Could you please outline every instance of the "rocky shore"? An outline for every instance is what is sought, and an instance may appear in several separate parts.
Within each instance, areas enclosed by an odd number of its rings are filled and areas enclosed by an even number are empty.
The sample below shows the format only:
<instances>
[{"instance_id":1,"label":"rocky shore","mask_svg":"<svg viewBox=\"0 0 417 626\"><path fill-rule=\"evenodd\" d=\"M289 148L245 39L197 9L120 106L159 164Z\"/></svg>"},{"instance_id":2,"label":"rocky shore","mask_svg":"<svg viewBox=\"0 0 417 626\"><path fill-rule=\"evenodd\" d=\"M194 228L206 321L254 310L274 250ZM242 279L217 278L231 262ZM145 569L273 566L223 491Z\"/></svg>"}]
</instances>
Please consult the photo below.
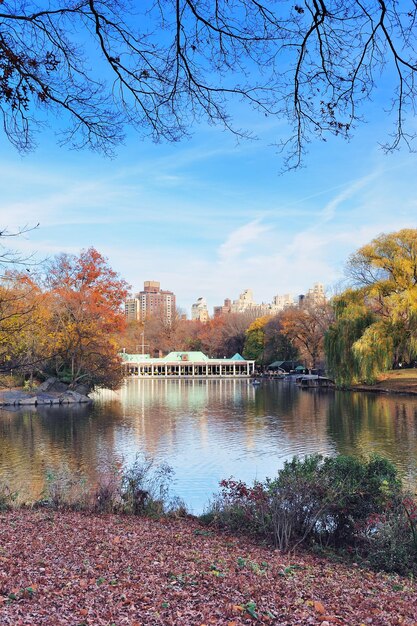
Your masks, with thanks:
<instances>
[{"instance_id":1,"label":"rocky shore","mask_svg":"<svg viewBox=\"0 0 417 626\"><path fill-rule=\"evenodd\" d=\"M91 403L92 399L88 395L88 390L85 386L80 385L74 389L70 389L66 384L59 381L55 378L49 378L35 389L27 390L22 389L6 390L0 392L0 406L27 406L50 405L62 405L84 403Z\"/></svg>"}]
</instances>

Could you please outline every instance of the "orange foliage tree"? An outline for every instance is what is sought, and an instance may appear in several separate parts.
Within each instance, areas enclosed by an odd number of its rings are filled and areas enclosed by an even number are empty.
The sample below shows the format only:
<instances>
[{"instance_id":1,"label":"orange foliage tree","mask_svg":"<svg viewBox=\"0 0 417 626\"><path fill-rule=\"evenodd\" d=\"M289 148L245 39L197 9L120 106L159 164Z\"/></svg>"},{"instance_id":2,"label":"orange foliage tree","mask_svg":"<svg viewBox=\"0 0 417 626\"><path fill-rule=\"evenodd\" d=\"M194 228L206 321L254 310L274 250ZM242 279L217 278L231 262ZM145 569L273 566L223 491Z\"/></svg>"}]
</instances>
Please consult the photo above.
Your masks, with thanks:
<instances>
[{"instance_id":1,"label":"orange foliage tree","mask_svg":"<svg viewBox=\"0 0 417 626\"><path fill-rule=\"evenodd\" d=\"M50 357L46 370L74 386L81 383L89 388L100 386L114 387L119 384L121 377L120 360L117 353L118 348L115 336L125 327L125 318L121 307L128 294L128 285L117 273L110 268L105 258L94 247L81 252L79 257L63 254L55 258L50 265L46 279L50 313L48 336Z\"/></svg>"},{"instance_id":2,"label":"orange foliage tree","mask_svg":"<svg viewBox=\"0 0 417 626\"><path fill-rule=\"evenodd\" d=\"M325 302L307 304L301 307L292 307L284 310L280 315L281 331L291 342L298 350L301 357L309 368L315 368L324 362L324 337L333 320L333 312L329 303Z\"/></svg>"}]
</instances>

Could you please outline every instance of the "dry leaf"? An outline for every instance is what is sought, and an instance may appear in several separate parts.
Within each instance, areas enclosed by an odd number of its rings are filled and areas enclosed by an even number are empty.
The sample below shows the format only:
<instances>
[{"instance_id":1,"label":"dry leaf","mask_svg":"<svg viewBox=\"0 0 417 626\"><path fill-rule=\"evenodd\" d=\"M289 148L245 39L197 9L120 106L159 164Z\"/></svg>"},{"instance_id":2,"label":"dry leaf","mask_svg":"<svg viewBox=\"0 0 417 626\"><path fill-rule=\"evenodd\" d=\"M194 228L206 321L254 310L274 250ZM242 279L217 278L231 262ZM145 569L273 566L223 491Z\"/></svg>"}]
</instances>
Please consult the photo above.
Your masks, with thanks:
<instances>
[{"instance_id":1,"label":"dry leaf","mask_svg":"<svg viewBox=\"0 0 417 626\"><path fill-rule=\"evenodd\" d=\"M325 609L322 603L318 601L314 601L314 608L318 613L323 614L325 613Z\"/></svg>"}]
</instances>

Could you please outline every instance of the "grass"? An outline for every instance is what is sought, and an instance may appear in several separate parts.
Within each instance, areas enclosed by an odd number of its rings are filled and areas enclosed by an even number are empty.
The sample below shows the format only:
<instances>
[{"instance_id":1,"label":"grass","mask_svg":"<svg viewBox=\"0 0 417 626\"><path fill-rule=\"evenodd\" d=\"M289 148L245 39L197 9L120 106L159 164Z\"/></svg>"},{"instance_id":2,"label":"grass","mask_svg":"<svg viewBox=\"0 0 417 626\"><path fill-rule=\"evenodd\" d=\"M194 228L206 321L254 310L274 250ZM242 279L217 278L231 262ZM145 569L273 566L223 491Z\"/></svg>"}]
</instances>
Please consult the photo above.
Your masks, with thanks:
<instances>
[{"instance_id":1,"label":"grass","mask_svg":"<svg viewBox=\"0 0 417 626\"><path fill-rule=\"evenodd\" d=\"M417 393L417 369L411 368L409 369L400 369L392 370L383 373L375 384L368 386L371 388L385 390L402 393Z\"/></svg>"}]
</instances>

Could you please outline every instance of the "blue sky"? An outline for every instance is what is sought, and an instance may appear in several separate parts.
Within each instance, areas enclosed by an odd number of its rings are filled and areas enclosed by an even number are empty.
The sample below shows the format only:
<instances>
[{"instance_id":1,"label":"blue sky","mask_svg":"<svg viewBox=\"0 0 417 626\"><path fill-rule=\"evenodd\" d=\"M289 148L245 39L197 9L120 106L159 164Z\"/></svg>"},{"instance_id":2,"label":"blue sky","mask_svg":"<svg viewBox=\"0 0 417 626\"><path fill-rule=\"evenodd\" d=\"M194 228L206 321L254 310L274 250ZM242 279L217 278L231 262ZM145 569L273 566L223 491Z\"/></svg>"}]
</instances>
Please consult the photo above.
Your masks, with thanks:
<instances>
[{"instance_id":1,"label":"blue sky","mask_svg":"<svg viewBox=\"0 0 417 626\"><path fill-rule=\"evenodd\" d=\"M52 133L46 132L39 138L38 150L22 158L3 138L0 149L0 224L10 230L40 222L39 228L12 242L16 249L43 257L61 252L77 253L83 248L94 246L108 258L110 263L132 286L134 291L141 289L144 280L159 280L162 287L176 292L178 305L187 311L198 297L205 296L211 308L227 297L234 299L246 288L253 288L255 301L270 301L275 294L304 292L315 282L323 282L331 291L340 282L348 254L381 233L417 226L416 155L403 150L386 157L376 143L385 139L389 129L380 103L376 100L370 107L372 121L358 130L350 143L340 139L310 145L304 169L280 175L282 160L273 144L280 132L285 132L285 124L255 119L260 140L236 143L235 138L216 128L204 126L197 127L192 139L174 144L154 144L131 134L112 160L87 151L77 152L56 146Z\"/></svg>"}]
</instances>

